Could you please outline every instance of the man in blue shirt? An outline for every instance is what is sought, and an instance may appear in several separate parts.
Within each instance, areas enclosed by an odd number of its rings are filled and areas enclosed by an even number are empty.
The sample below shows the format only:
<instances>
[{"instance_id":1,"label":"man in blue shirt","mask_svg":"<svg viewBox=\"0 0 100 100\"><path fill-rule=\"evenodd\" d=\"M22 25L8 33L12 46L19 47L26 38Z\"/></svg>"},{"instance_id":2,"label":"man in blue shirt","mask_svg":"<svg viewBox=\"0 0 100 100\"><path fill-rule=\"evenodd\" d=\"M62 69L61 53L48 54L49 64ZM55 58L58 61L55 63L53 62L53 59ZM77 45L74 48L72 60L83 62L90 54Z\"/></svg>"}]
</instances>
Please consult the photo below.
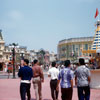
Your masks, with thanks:
<instances>
[{"instance_id":1,"label":"man in blue shirt","mask_svg":"<svg viewBox=\"0 0 100 100\"><path fill-rule=\"evenodd\" d=\"M26 100L26 97L25 99L26 96L26 92L27 94L28 99L27 100L30 100L31 98L30 90L31 84L31 78L33 77L33 73L32 69L28 66L29 62L29 60L28 59L24 59L24 67L21 67L19 70L18 75L21 79L20 90L21 100Z\"/></svg>"},{"instance_id":2,"label":"man in blue shirt","mask_svg":"<svg viewBox=\"0 0 100 100\"><path fill-rule=\"evenodd\" d=\"M58 77L57 90L58 90L59 85L61 79L61 85L60 83L61 87L62 100L72 100L73 86L73 73L70 68L70 61L68 60L66 60L64 66L65 64L65 68L63 68L60 72Z\"/></svg>"}]
</instances>

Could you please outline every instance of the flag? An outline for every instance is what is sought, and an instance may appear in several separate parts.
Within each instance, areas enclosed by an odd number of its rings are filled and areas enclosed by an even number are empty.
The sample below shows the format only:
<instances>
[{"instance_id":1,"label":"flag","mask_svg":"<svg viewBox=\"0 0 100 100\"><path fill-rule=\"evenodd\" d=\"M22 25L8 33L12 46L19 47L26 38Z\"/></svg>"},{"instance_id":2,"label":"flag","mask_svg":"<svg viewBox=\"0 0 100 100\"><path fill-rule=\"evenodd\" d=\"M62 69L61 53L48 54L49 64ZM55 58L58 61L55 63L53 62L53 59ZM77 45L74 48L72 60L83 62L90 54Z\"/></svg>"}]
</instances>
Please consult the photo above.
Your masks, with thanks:
<instances>
[{"instance_id":1,"label":"flag","mask_svg":"<svg viewBox=\"0 0 100 100\"><path fill-rule=\"evenodd\" d=\"M97 17L99 13L98 8L96 9L95 18Z\"/></svg>"}]
</instances>

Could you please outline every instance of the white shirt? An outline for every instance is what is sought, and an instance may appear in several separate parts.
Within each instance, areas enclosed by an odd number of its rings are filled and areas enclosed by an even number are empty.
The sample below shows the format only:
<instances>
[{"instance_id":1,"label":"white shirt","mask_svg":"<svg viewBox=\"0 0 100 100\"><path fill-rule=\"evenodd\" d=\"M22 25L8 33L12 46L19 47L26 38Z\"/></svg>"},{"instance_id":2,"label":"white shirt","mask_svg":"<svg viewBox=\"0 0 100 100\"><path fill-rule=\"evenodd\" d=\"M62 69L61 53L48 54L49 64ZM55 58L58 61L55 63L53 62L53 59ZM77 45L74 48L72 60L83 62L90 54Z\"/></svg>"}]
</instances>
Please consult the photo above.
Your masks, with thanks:
<instances>
[{"instance_id":1,"label":"white shirt","mask_svg":"<svg viewBox=\"0 0 100 100\"><path fill-rule=\"evenodd\" d=\"M21 83L32 83L28 80L21 80Z\"/></svg>"},{"instance_id":2,"label":"white shirt","mask_svg":"<svg viewBox=\"0 0 100 100\"><path fill-rule=\"evenodd\" d=\"M48 74L49 75L51 76L51 80L58 79L59 71L57 68L53 67L49 69Z\"/></svg>"}]
</instances>

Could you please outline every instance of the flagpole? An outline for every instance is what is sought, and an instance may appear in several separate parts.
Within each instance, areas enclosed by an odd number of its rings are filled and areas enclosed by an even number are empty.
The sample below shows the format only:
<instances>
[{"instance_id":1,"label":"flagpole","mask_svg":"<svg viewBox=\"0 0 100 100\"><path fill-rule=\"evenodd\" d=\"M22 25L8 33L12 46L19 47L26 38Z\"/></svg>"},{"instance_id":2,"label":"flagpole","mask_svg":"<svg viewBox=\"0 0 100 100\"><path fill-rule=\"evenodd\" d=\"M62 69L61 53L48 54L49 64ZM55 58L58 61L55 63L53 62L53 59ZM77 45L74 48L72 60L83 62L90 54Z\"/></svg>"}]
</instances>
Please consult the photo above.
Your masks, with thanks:
<instances>
[{"instance_id":1,"label":"flagpole","mask_svg":"<svg viewBox=\"0 0 100 100\"><path fill-rule=\"evenodd\" d=\"M99 13L98 15L98 22L99 20Z\"/></svg>"}]
</instances>

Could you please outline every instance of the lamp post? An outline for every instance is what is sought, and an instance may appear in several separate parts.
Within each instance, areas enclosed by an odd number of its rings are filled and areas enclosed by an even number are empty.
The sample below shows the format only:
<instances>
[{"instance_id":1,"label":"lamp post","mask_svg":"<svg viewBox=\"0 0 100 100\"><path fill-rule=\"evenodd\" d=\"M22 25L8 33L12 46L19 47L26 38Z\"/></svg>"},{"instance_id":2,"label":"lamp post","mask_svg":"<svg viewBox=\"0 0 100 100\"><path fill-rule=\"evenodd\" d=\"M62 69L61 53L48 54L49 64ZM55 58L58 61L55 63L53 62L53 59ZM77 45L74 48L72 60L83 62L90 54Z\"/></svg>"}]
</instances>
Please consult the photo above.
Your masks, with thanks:
<instances>
[{"instance_id":1,"label":"lamp post","mask_svg":"<svg viewBox=\"0 0 100 100\"><path fill-rule=\"evenodd\" d=\"M15 47L19 45L17 44L13 43L8 46L11 46L12 50L12 56L13 68L13 78L17 78L15 76Z\"/></svg>"}]
</instances>

